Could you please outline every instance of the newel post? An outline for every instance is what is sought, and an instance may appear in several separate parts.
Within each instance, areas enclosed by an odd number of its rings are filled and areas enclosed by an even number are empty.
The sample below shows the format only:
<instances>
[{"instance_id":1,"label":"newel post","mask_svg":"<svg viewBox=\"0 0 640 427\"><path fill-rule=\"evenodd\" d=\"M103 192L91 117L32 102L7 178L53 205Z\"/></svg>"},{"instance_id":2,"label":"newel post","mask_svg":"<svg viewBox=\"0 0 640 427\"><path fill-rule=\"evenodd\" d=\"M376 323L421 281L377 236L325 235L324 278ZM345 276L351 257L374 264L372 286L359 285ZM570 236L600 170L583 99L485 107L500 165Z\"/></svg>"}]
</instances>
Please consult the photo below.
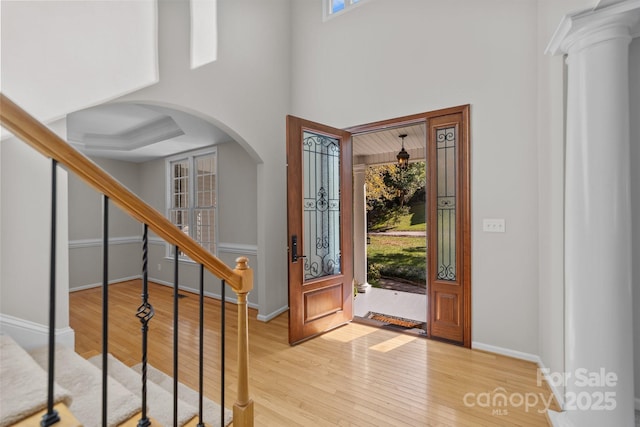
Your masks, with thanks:
<instances>
[{"instance_id":1,"label":"newel post","mask_svg":"<svg viewBox=\"0 0 640 427\"><path fill-rule=\"evenodd\" d=\"M253 287L253 270L248 267L248 258L244 257L240 257L236 259L236 267L233 271L242 277L242 285L241 289L235 291L237 295L238 319L238 381L237 398L233 408L233 425L237 427L254 426L254 419L253 402L249 396L248 373L248 321L247 296Z\"/></svg>"}]
</instances>

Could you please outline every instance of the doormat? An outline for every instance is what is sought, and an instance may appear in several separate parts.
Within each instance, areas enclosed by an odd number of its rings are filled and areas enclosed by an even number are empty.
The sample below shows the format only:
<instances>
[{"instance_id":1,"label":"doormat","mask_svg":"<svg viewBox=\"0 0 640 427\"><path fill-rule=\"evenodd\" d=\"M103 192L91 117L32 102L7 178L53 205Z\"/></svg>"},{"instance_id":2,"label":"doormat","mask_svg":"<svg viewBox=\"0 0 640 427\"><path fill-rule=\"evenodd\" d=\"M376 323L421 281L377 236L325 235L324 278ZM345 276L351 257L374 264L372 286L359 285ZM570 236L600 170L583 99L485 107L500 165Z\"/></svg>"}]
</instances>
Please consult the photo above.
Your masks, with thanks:
<instances>
[{"instance_id":1,"label":"doormat","mask_svg":"<svg viewBox=\"0 0 640 427\"><path fill-rule=\"evenodd\" d=\"M421 326L424 322L404 318L396 316L393 316L375 312L369 311L365 317L366 318L374 320L385 323L390 325L394 325L399 326L410 329L415 328Z\"/></svg>"}]
</instances>

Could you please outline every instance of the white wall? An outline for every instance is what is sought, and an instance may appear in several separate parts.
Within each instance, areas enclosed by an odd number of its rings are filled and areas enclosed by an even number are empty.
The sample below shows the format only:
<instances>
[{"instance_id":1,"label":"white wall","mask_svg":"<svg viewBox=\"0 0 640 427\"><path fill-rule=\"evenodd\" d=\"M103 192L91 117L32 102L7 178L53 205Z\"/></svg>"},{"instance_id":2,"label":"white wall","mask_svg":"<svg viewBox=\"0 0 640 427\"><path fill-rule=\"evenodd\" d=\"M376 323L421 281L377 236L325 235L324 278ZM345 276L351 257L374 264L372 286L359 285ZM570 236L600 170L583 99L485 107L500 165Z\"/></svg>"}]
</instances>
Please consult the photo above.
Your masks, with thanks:
<instances>
[{"instance_id":1,"label":"white wall","mask_svg":"<svg viewBox=\"0 0 640 427\"><path fill-rule=\"evenodd\" d=\"M160 83L127 96L119 100L158 103L191 112L217 125L252 154L254 162L258 162L256 180L257 204L257 243L258 249L255 287L250 298L258 298L260 315L265 318L287 307L286 232L285 116L289 111L290 89L290 33L289 28L290 2L286 0L222 0L218 2L219 43L217 61L193 70L189 67L189 14L188 3L161 0L158 4L159 20L159 41Z\"/></svg>"},{"instance_id":2,"label":"white wall","mask_svg":"<svg viewBox=\"0 0 640 427\"><path fill-rule=\"evenodd\" d=\"M640 410L640 37L633 40L630 46L630 89L631 157L631 185L633 233L632 242L632 258L633 262L632 281L634 287L633 292L634 335L635 387L636 409Z\"/></svg>"},{"instance_id":3,"label":"white wall","mask_svg":"<svg viewBox=\"0 0 640 427\"><path fill-rule=\"evenodd\" d=\"M19 140L12 138L2 141L0 148L2 152L2 162L0 170L1 180L2 216L0 226L2 263L0 284L0 314L24 321L27 328L31 325L49 326L49 299L51 215L51 162ZM68 304L68 271L67 174L62 168L58 168L57 183L57 236L56 275L57 293L56 328L61 330L69 327Z\"/></svg>"},{"instance_id":4,"label":"white wall","mask_svg":"<svg viewBox=\"0 0 640 427\"><path fill-rule=\"evenodd\" d=\"M472 338L474 342L538 355L538 188L537 143L537 44L536 3L503 0L405 1L378 0L363 4L358 9L322 23L321 0L309 2L293 2L293 97L292 114L339 127L344 127L467 103L471 104L472 202ZM482 218L506 218L506 234L490 234L481 232Z\"/></svg>"},{"instance_id":5,"label":"white wall","mask_svg":"<svg viewBox=\"0 0 640 427\"><path fill-rule=\"evenodd\" d=\"M75 290L96 286L102 283L102 228L103 202L102 196L71 174L69 178L69 288ZM109 252L109 281L120 281L141 275L141 244L142 226L119 209L114 203L109 202L109 237L112 243ZM94 161L134 193L139 193L139 164L106 159L95 158Z\"/></svg>"},{"instance_id":6,"label":"white wall","mask_svg":"<svg viewBox=\"0 0 640 427\"><path fill-rule=\"evenodd\" d=\"M3 58L1 71L2 91L37 118L46 122L63 117L67 113L96 104L156 82L157 78L156 29L156 5L154 1L55 1L0 1L2 25L1 48Z\"/></svg>"}]
</instances>

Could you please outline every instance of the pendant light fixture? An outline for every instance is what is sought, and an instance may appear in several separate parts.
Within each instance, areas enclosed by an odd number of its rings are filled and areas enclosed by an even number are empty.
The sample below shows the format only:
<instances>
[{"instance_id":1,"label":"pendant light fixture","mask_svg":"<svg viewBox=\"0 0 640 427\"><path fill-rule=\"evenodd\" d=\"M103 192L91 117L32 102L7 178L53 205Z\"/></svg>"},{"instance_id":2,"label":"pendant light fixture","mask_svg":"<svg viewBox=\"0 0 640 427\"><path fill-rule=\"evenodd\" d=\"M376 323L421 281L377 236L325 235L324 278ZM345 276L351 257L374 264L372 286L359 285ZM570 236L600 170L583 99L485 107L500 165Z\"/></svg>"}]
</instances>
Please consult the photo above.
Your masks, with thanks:
<instances>
[{"instance_id":1,"label":"pendant light fixture","mask_svg":"<svg viewBox=\"0 0 640 427\"><path fill-rule=\"evenodd\" d=\"M401 138L402 142L402 147L400 151L397 155L398 167L402 169L406 169L408 166L408 161L410 156L408 152L405 150L404 145L404 138L408 135L406 134L400 134L399 137Z\"/></svg>"}]
</instances>

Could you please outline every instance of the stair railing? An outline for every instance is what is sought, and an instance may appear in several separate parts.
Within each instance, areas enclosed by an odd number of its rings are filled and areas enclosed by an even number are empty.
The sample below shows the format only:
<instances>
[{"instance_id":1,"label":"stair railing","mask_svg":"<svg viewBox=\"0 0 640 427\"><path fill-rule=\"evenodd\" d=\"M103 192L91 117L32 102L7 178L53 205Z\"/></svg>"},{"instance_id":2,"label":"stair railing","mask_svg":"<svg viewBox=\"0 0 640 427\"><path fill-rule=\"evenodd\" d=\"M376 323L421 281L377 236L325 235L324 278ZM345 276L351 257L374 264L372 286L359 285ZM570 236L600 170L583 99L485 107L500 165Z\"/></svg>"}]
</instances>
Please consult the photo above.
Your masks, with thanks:
<instances>
[{"instance_id":1,"label":"stair railing","mask_svg":"<svg viewBox=\"0 0 640 427\"><path fill-rule=\"evenodd\" d=\"M41 422L42 426L52 425L59 421L53 402L55 328L55 297L56 185L57 165L62 165L103 196L103 244L108 246L108 202L112 202L144 225L143 244L143 300L136 315L142 323L143 337L143 395L142 416L138 426L150 425L146 413L146 338L145 329L153 314L153 307L148 303L147 282L147 229L152 230L156 235L174 246L174 254L183 253L201 266L200 279L200 328L201 345L199 357L200 368L199 389L200 398L198 426L204 425L202 419L202 362L202 321L203 272L205 268L222 281L221 311L224 317L225 298L224 294L225 284L229 284L237 296L238 349L237 359L238 369L237 396L233 408L233 423L235 427L253 426L253 402L249 395L248 376L248 321L247 296L253 287L253 270L248 267L247 258L239 257L235 269L229 267L178 228L163 215L143 201L96 164L74 148L0 92L0 124L20 139L45 156L52 159L52 211L50 299L48 404L46 413ZM103 319L103 424L106 417L107 325ZM174 422L177 415L177 326L174 330ZM108 251L103 250L103 311L107 311L107 285ZM221 425L224 425L224 343L222 349ZM177 322L177 269L178 261L174 258L175 266L174 301L174 322Z\"/></svg>"}]
</instances>

